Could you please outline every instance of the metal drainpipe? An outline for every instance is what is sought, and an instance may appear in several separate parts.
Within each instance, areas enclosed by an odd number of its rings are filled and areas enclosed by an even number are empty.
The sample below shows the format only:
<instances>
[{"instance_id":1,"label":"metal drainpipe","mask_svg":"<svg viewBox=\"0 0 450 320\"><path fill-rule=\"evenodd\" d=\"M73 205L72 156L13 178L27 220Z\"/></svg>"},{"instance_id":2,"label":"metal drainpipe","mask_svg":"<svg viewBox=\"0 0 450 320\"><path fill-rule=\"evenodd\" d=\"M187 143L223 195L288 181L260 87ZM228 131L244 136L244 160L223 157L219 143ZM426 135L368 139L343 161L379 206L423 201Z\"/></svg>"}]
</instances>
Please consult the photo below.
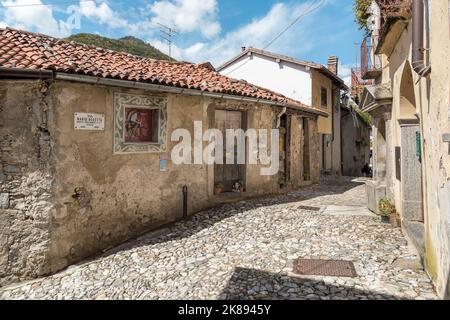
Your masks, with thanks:
<instances>
[{"instance_id":1,"label":"metal drainpipe","mask_svg":"<svg viewBox=\"0 0 450 320\"><path fill-rule=\"evenodd\" d=\"M286 115L287 109L286 107L283 107L283 109L281 113L277 116L277 124L276 128L279 129L281 124L281 118L285 113Z\"/></svg>"},{"instance_id":2,"label":"metal drainpipe","mask_svg":"<svg viewBox=\"0 0 450 320\"><path fill-rule=\"evenodd\" d=\"M412 66L414 70L418 75L422 77L426 77L430 74L431 70L431 66L425 66L424 53L425 50L424 45L424 4L423 0L413 0L412 10L413 12L413 19L412 52Z\"/></svg>"},{"instance_id":3,"label":"metal drainpipe","mask_svg":"<svg viewBox=\"0 0 450 320\"><path fill-rule=\"evenodd\" d=\"M185 185L182 187L183 199L183 219L186 220L187 220L188 216L188 189L187 185Z\"/></svg>"}]
</instances>

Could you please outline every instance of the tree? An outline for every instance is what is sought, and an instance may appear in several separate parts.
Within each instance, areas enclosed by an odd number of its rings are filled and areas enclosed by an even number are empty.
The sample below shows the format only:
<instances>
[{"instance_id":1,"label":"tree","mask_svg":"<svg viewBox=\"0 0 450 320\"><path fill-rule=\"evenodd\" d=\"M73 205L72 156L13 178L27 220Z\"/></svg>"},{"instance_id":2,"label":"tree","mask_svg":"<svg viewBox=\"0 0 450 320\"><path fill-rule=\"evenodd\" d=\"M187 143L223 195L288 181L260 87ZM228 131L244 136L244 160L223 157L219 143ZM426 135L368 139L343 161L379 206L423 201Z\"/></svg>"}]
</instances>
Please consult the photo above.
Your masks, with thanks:
<instances>
[{"instance_id":1,"label":"tree","mask_svg":"<svg viewBox=\"0 0 450 320\"><path fill-rule=\"evenodd\" d=\"M354 4L353 7L355 15L355 20L358 24L360 28L366 30L368 33L367 26L367 18L368 20L369 16L367 13L367 11L372 2L372 0L354 0Z\"/></svg>"}]
</instances>

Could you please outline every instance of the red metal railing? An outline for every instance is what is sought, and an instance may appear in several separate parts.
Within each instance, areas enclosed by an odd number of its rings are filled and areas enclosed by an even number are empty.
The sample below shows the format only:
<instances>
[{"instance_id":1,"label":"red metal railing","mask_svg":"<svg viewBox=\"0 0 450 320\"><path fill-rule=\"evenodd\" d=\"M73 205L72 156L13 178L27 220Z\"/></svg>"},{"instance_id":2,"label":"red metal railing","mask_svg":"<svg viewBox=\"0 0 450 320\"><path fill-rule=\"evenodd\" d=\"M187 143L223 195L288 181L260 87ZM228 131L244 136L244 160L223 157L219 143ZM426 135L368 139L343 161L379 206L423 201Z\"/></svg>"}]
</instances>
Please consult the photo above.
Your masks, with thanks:
<instances>
[{"instance_id":1,"label":"red metal railing","mask_svg":"<svg viewBox=\"0 0 450 320\"><path fill-rule=\"evenodd\" d=\"M377 70L381 70L381 57L375 54L376 45L378 44L378 36L372 36L364 39L361 46L361 77L365 77L369 72Z\"/></svg>"}]
</instances>

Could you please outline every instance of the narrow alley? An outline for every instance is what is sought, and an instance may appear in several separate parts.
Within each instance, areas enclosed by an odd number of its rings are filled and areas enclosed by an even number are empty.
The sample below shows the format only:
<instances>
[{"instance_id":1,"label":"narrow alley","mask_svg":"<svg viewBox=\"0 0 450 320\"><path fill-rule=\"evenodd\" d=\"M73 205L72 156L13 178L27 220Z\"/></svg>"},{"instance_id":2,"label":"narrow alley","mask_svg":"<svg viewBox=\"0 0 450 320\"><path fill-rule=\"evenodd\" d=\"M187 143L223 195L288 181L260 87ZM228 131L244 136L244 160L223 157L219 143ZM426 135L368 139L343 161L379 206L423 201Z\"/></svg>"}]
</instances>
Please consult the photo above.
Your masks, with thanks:
<instances>
[{"instance_id":1,"label":"narrow alley","mask_svg":"<svg viewBox=\"0 0 450 320\"><path fill-rule=\"evenodd\" d=\"M288 195L229 204L197 214L188 221L182 221L106 252L102 255L49 277L1 288L0 299L234 299L297 299L301 300L390 299L412 299L423 300L436 299L432 284L399 229L383 222L365 208L365 186L362 180L343 179L339 182L331 181L293 192ZM299 259L325 259L353 261L358 277L351 278L323 276L299 276L293 273L294 260Z\"/></svg>"}]
</instances>

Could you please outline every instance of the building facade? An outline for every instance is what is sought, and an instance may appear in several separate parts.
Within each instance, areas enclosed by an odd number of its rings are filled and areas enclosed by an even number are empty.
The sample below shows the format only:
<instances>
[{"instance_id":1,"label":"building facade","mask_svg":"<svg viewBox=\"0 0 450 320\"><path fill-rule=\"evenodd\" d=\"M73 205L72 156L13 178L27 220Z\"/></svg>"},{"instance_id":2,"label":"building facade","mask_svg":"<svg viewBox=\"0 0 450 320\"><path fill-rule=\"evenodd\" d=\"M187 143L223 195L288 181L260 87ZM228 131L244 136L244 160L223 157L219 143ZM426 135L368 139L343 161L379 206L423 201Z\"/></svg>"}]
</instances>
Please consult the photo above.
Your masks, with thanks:
<instances>
[{"instance_id":1,"label":"building facade","mask_svg":"<svg viewBox=\"0 0 450 320\"><path fill-rule=\"evenodd\" d=\"M450 298L450 163L449 135L450 129L450 103L449 98L450 76L450 45L449 2L416 0L406 1L380 0L373 2L370 12L375 25L380 27L373 30L370 49L367 53L362 51L366 79L372 79L375 84L365 88L361 99L364 110L370 112L374 119L374 179L367 185L370 209L377 212L379 199L388 198L393 201L402 218L402 229L404 233L420 254L427 271L433 280L441 297Z\"/></svg>"},{"instance_id":2,"label":"building facade","mask_svg":"<svg viewBox=\"0 0 450 320\"><path fill-rule=\"evenodd\" d=\"M364 119L358 112L356 104L352 104L349 100L347 103L343 102L341 109L341 134L342 138L341 142L342 152L342 175L350 177L370 176L370 173L365 169L369 169L370 162L371 138L371 127L367 119ZM344 99L345 102L348 99Z\"/></svg>"},{"instance_id":3,"label":"building facade","mask_svg":"<svg viewBox=\"0 0 450 320\"><path fill-rule=\"evenodd\" d=\"M305 61L250 47L251 48L242 48L242 52L237 56L226 62L216 69L222 74L237 79L242 79L275 91L310 106L315 109L328 113L328 117L319 117L318 124L318 131L320 135L320 169L323 174L341 175L341 121L341 90L348 90L342 79L338 77L338 57L330 57L327 67L316 63Z\"/></svg>"},{"instance_id":4,"label":"building facade","mask_svg":"<svg viewBox=\"0 0 450 320\"><path fill-rule=\"evenodd\" d=\"M64 41L46 36L10 29L0 30L0 250L0 285L52 273L78 261L131 238L199 211L230 200L229 192L238 180L242 188L232 196L233 200L278 193L319 181L317 118L326 114L268 90L219 75L208 65L158 61ZM263 176L260 169L268 167L260 162L221 166L196 161L190 153L181 156L193 159L193 164L175 164L171 156L181 139L176 133L178 129L187 129L192 139L186 142L193 149L209 145L201 132L209 129L279 129L285 142L281 147L285 171ZM274 151L270 143L266 151L269 155ZM184 190L187 194L187 203L183 203ZM219 184L222 194L216 190Z\"/></svg>"}]
</instances>

